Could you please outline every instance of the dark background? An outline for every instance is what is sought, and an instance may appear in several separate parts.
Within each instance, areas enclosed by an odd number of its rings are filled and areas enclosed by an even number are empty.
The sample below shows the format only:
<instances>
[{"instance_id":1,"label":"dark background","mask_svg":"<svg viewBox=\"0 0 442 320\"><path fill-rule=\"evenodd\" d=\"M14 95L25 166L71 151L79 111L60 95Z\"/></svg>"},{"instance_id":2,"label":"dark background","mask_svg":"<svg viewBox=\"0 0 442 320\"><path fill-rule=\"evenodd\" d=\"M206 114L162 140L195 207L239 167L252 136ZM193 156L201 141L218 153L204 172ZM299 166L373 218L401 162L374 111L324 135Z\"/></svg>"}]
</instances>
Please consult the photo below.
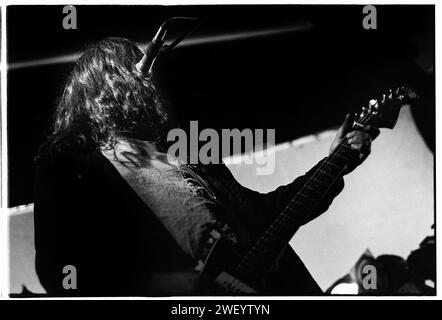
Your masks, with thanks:
<instances>
[{"instance_id":1,"label":"dark background","mask_svg":"<svg viewBox=\"0 0 442 320\"><path fill-rule=\"evenodd\" d=\"M312 23L313 28L308 31L236 41L229 41L177 48L156 66L157 84L167 99L172 117L187 126L189 120L199 120L199 128L275 128L277 142L282 142L339 125L346 112L356 112L372 98L378 96L388 88L405 83L415 87L422 97L421 103L412 110L418 125L430 149L434 151L435 122L434 85L434 6L377 6L377 30L366 30L362 28L363 6L249 6L215 6L77 6L77 30L65 30L62 26L62 6L8 6L7 11L7 39L9 64L81 51L89 43L111 36L120 36L143 42L150 40L163 20L172 16L193 16L206 19L193 36L214 36L223 34L291 26L304 21ZM9 205L14 206L33 202L34 155L50 129L51 115L70 68L68 63L8 70L8 127Z\"/></svg>"}]
</instances>

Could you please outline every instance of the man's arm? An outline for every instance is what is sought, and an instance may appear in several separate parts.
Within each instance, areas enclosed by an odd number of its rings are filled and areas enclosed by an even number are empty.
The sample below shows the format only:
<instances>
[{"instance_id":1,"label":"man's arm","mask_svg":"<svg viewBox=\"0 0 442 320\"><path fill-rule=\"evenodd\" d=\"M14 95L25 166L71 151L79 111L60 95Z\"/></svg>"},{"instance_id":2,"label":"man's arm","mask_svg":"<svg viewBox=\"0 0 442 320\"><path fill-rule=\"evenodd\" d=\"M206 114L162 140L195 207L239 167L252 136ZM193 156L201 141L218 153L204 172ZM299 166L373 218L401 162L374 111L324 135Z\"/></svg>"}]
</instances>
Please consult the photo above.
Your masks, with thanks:
<instances>
[{"instance_id":1,"label":"man's arm","mask_svg":"<svg viewBox=\"0 0 442 320\"><path fill-rule=\"evenodd\" d=\"M256 212L265 220L266 224L270 223L280 213L284 210L284 209L313 174L326 158L324 158L310 170L305 174L297 178L289 184L280 187L268 193L262 193L245 188L245 191L256 208ZM341 192L344 186L344 180L341 176L334 184L323 197L314 210L309 221L306 221L306 223L312 220L327 210L336 196Z\"/></svg>"},{"instance_id":2,"label":"man's arm","mask_svg":"<svg viewBox=\"0 0 442 320\"><path fill-rule=\"evenodd\" d=\"M316 165L304 175L297 178L288 185L278 187L276 190L265 194L247 189L245 191L256 207L256 212L268 223L272 221L289 203L322 163L326 158ZM330 155L343 139L347 139L349 146L359 152L359 156L353 162L348 164L344 174L348 174L364 161L370 153L371 145L372 140L376 138L379 133L379 130L368 125L361 130L352 130L353 120L352 116L348 114L345 118L344 122L338 130L330 149ZM303 224L307 223L325 212L329 207L334 199L342 190L344 186L344 178L337 179L313 210L311 216Z\"/></svg>"}]
</instances>

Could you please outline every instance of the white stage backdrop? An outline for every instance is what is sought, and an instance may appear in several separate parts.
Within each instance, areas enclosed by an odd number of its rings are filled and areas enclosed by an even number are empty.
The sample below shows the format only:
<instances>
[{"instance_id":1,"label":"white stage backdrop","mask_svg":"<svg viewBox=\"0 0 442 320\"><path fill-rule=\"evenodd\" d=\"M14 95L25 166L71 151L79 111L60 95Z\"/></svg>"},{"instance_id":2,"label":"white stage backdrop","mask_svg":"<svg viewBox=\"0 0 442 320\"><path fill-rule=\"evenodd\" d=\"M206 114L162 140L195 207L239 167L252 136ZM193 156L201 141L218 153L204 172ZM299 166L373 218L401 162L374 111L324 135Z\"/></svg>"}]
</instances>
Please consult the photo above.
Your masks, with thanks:
<instances>
[{"instance_id":1,"label":"white stage backdrop","mask_svg":"<svg viewBox=\"0 0 442 320\"><path fill-rule=\"evenodd\" d=\"M373 143L371 156L358 168L345 178L345 189L335 200L327 212L298 231L290 242L324 291L337 279L346 274L367 248L376 256L383 254L394 254L406 258L411 250L416 249L424 238L432 233L431 227L434 222L433 163L433 155L425 144L413 120L409 107L404 107L401 112L399 120L394 130L382 129L381 134ZM304 138L276 147L276 167L273 175L257 176L253 165L228 164L233 174L244 186L262 192L268 192L283 184L286 184L307 171L327 154L335 132L329 131L317 135Z\"/></svg>"}]
</instances>

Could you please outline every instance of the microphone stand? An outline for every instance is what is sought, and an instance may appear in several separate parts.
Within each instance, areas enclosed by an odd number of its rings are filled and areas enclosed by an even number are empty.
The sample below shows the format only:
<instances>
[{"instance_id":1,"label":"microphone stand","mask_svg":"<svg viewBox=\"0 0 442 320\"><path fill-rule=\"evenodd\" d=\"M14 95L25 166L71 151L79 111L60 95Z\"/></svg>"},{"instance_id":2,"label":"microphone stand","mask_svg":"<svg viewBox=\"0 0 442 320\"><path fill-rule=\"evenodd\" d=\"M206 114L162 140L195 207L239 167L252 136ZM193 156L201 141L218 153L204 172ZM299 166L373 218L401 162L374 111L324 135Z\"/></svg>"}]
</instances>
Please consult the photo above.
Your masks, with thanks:
<instances>
[{"instance_id":1,"label":"microphone stand","mask_svg":"<svg viewBox=\"0 0 442 320\"><path fill-rule=\"evenodd\" d=\"M143 56L141 60L136 64L136 68L142 73L149 77L151 76L153 66L157 58L161 55L171 50L177 45L187 36L200 26L201 21L195 26L187 30L171 43L167 44L163 43L167 33L167 28L171 22L178 21L198 21L198 18L188 17L173 17L164 21L161 25L157 32L152 41L148 43Z\"/></svg>"}]
</instances>

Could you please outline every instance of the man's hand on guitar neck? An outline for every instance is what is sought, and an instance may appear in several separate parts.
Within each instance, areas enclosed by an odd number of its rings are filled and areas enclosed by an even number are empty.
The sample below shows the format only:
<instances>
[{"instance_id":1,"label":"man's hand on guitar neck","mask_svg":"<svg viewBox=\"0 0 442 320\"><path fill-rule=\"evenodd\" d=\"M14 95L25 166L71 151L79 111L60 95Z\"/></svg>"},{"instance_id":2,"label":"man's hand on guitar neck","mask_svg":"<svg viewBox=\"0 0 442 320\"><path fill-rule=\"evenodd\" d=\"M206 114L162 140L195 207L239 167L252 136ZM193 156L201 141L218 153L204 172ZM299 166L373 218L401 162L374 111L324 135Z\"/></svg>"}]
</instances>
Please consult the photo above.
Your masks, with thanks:
<instances>
[{"instance_id":1,"label":"man's hand on guitar neck","mask_svg":"<svg viewBox=\"0 0 442 320\"><path fill-rule=\"evenodd\" d=\"M358 166L367 158L371 151L371 144L374 139L378 136L380 132L378 128L368 125L367 125L362 128L357 130L353 129L354 118L351 114L347 114L343 123L341 127L339 128L330 148L329 155L331 155L340 143L345 139L347 139L347 144L353 149L359 151L359 156L352 162L348 164L344 174L347 174L351 172Z\"/></svg>"}]
</instances>

